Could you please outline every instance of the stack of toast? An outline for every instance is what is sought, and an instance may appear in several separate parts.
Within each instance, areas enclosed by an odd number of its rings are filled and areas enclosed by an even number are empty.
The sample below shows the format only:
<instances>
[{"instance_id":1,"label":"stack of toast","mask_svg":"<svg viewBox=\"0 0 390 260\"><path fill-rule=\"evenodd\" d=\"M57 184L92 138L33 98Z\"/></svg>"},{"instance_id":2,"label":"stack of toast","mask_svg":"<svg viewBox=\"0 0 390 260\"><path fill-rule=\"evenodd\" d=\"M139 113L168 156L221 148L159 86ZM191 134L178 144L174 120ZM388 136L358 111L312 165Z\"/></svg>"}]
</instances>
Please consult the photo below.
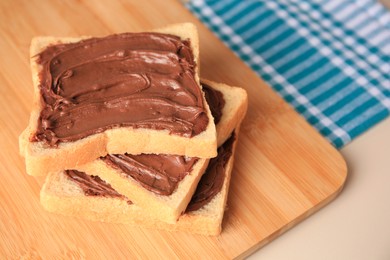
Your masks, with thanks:
<instances>
[{"instance_id":1,"label":"stack of toast","mask_svg":"<svg viewBox=\"0 0 390 260\"><path fill-rule=\"evenodd\" d=\"M35 176L47 176L40 194L41 205L50 212L97 221L129 224L143 227L210 235L218 235L221 230L240 125L247 111L247 95L244 89L199 78L199 42L196 26L185 22L149 32L117 34L99 38L92 37L70 38L40 37L34 38L31 45L31 64L34 88L34 101L28 126L19 138L20 152L25 159L27 174Z\"/></svg>"}]
</instances>

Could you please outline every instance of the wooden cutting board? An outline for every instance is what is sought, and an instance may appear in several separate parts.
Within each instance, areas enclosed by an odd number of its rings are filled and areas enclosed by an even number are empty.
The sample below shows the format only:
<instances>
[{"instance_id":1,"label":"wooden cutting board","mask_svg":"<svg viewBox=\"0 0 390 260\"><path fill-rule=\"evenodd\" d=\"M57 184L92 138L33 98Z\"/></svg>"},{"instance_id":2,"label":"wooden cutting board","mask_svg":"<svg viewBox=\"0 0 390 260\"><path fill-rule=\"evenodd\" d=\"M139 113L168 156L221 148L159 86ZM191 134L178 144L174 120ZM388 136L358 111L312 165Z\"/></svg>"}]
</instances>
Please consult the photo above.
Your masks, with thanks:
<instances>
[{"instance_id":1,"label":"wooden cutting board","mask_svg":"<svg viewBox=\"0 0 390 260\"><path fill-rule=\"evenodd\" d=\"M0 185L0 258L52 259L57 258L121 259L146 258L241 258L269 242L331 201L340 191L346 178L346 165L340 154L208 30L178 1L96 1L92 0L74 1L1 0L0 5L0 105L1 180ZM39 204L39 191L44 180L26 176L23 159L18 154L18 136L27 125L32 99L32 84L29 67L29 46L31 38L38 35L73 36L86 35L100 36L113 33L129 31L141 31L175 22L195 22L199 29L201 42L201 77L245 88L249 95L249 111L243 124L238 147L222 234L217 237L209 237L144 229L117 224L97 223L46 213Z\"/></svg>"}]
</instances>

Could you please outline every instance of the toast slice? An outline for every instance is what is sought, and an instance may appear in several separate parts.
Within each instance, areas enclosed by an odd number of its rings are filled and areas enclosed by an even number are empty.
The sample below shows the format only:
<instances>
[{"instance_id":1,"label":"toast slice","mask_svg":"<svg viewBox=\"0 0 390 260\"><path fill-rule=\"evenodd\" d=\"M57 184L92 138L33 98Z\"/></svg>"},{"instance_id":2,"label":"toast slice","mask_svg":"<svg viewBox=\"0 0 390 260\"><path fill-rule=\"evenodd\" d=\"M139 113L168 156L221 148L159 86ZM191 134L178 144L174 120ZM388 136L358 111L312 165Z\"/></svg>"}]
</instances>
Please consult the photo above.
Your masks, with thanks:
<instances>
[{"instance_id":1,"label":"toast slice","mask_svg":"<svg viewBox=\"0 0 390 260\"><path fill-rule=\"evenodd\" d=\"M179 41L188 43L192 52L192 57L184 59L193 59L194 68L187 69L184 65L179 67L187 72L193 70L191 75L182 85L186 87L191 85L187 82L192 82L192 89L200 95L196 102L204 105L200 114L207 115L208 120L205 129L193 136L178 134L173 129L160 129L163 125L144 127L149 121L142 122L138 125L122 126L110 125L111 128L100 130L96 133L88 132L88 135L78 139L59 142L57 136L51 137L52 133L51 128L54 123L41 120L43 111L48 110L43 101L44 91L40 87L45 81L43 76L44 65L40 63L40 54L49 47L58 44L69 44L77 42L105 38L93 38L89 37L73 38L37 37L32 40L30 51L34 91L34 102L28 126L19 138L20 154L25 157L27 174L35 176L44 175L50 172L57 172L62 170L76 167L108 154L120 154L124 153L135 154L145 153L150 154L173 154L204 158L210 158L216 156L217 143L215 125L209 108L204 98L199 81L199 42L196 27L189 23L171 25L152 32L160 34L167 34L174 37L179 37ZM142 60L146 64L144 70L149 70L150 59L156 62L156 66L160 66L162 52L161 56ZM45 132L48 128L51 132L39 135L52 139L48 141L38 139L38 129L41 125ZM181 119L176 119L176 114L162 123L165 124L179 124ZM112 118L103 114L101 116L97 116L92 120L86 120L87 123L94 122L99 118ZM106 111L116 107L116 102L111 102L109 107L104 103ZM173 59L170 52L162 58ZM155 73L160 67L150 69L149 73ZM192 125L193 130L200 127L197 122ZM143 74L139 74L147 82L149 78ZM65 125L57 123L58 127L64 129ZM116 55L122 56L124 52L118 51ZM73 121L67 124L70 128L74 125ZM84 109L85 115L88 119L88 111ZM59 113L58 123L61 121L61 113ZM92 87L100 88L98 83ZM180 108L186 109L186 106L176 106ZM127 104L133 103L132 98ZM50 91L55 92L50 85ZM62 106L63 101L57 101ZM173 83L172 88L178 87ZM106 80L103 74L102 81ZM158 104L154 107L163 107ZM73 76L72 72L68 75ZM149 82L144 84L153 84ZM171 104L167 102L163 104Z\"/></svg>"},{"instance_id":2,"label":"toast slice","mask_svg":"<svg viewBox=\"0 0 390 260\"><path fill-rule=\"evenodd\" d=\"M85 195L85 192L74 179L68 177L67 173L63 172L55 174L49 174L43 187L40 194L41 198L41 202L45 209L52 212L74 217L96 221L127 224L144 228L159 229L169 231L179 231L196 234L211 236L216 236L220 234L222 229L222 222L226 206L229 187L233 165L235 148L237 141L238 130L236 130L232 136L226 143L233 142L232 153L228 159L224 164L222 187L219 192L213 195L208 202L199 208L192 210L186 210L174 224L163 221L147 213L140 207L124 196L117 193L112 196L104 196L95 193L95 196ZM113 194L115 191L109 184L99 179ZM207 179L209 173L207 168L199 184L202 184L203 179ZM94 178L83 173L85 179ZM220 156L210 160L223 160ZM201 191L197 190L194 195L194 199ZM195 203L190 202L189 207Z\"/></svg>"},{"instance_id":3,"label":"toast slice","mask_svg":"<svg viewBox=\"0 0 390 260\"><path fill-rule=\"evenodd\" d=\"M104 161L99 159L77 168L78 171L85 172L89 174L97 175L112 186L117 192L131 199L132 202L143 210L143 215L148 215L154 217L158 216L159 221L170 223L175 223L179 217L185 210L194 192L198 182L207 165L207 161L201 159L197 162L202 164L199 171L188 174L178 185L175 191L170 196L159 195L146 189L137 181L124 175L122 171L107 165ZM224 143L229 137L235 128L239 125L247 110L247 96L246 91L240 88L227 86L227 85L205 80L201 81L221 93L226 103L223 105L220 119L217 124L218 138L218 143ZM59 178L52 174L47 180L45 185L41 193L41 199L42 203L49 211L62 212L62 209L56 210L57 204L51 202L50 198L56 195L55 191L52 194L48 191L52 190L51 180Z\"/></svg>"}]
</instances>

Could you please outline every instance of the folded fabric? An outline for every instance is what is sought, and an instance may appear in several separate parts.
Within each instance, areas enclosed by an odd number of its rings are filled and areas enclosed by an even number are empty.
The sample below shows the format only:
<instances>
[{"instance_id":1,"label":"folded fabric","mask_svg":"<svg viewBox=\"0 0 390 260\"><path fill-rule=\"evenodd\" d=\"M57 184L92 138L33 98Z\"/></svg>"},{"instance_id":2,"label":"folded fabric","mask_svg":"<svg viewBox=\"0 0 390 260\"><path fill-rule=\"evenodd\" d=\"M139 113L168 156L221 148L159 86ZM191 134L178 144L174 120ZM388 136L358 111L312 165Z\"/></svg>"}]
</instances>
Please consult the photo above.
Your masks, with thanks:
<instances>
[{"instance_id":1,"label":"folded fabric","mask_svg":"<svg viewBox=\"0 0 390 260\"><path fill-rule=\"evenodd\" d=\"M269 1L251 0L247 1L235 0L214 1L194 0L185 5L247 64L258 74L332 143L339 148L350 142L354 138L389 115L390 111L390 12L374 0L353 1L343 0L321 1Z\"/></svg>"}]
</instances>

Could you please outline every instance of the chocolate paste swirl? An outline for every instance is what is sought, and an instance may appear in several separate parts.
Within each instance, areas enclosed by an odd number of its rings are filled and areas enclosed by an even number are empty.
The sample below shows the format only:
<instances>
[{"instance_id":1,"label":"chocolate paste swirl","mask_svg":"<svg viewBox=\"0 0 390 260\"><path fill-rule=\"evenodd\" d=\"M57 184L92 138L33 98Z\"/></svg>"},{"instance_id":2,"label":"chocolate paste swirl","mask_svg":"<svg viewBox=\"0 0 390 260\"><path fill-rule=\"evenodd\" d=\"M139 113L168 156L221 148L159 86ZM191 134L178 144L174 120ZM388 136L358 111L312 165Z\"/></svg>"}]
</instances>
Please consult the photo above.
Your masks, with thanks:
<instances>
[{"instance_id":1,"label":"chocolate paste swirl","mask_svg":"<svg viewBox=\"0 0 390 260\"><path fill-rule=\"evenodd\" d=\"M122 172L135 180L145 188L155 193L162 195L171 195L177 187L179 182L192 170L192 166L197 162L198 158L189 158L184 156L168 155L148 155L144 154L138 155L133 155L123 154L121 155L109 155L102 158L107 164L116 169L120 169ZM214 89L207 85L202 83L203 89L206 94L206 100L208 103L214 119L219 121L222 114L222 110L225 103L223 95L220 91Z\"/></svg>"},{"instance_id":2,"label":"chocolate paste swirl","mask_svg":"<svg viewBox=\"0 0 390 260\"><path fill-rule=\"evenodd\" d=\"M186 212L194 211L199 209L211 201L222 189L225 177L226 166L232 154L233 144L235 139L235 135L233 133L230 138L222 145L218 149L218 156L210 160L210 162L204 174L201 179L193 196L188 206L187 207Z\"/></svg>"},{"instance_id":3,"label":"chocolate paste swirl","mask_svg":"<svg viewBox=\"0 0 390 260\"><path fill-rule=\"evenodd\" d=\"M65 175L77 184L83 191L85 195L90 196L99 196L119 198L126 199L128 204L132 204L133 203L123 195L119 193L103 180L100 177L86 174L86 173L75 170L66 170Z\"/></svg>"},{"instance_id":4,"label":"chocolate paste swirl","mask_svg":"<svg viewBox=\"0 0 390 260\"><path fill-rule=\"evenodd\" d=\"M122 154L116 154L114 155L108 155L102 158L102 160L112 167L119 170L124 174L134 179L145 188L157 194L164 195L171 195L177 187L179 182L191 171L194 165L198 160L198 158L172 155L168 155L142 154L138 155Z\"/></svg>"},{"instance_id":5,"label":"chocolate paste swirl","mask_svg":"<svg viewBox=\"0 0 390 260\"><path fill-rule=\"evenodd\" d=\"M113 128L126 126L151 129L166 130L173 134L189 137L195 136L205 130L209 120L205 111L201 91L194 78L195 64L189 40L181 40L178 36L156 33L126 33L100 38L93 38L74 43L52 45L37 55L37 61L42 67L39 87L41 96L42 108L39 119L37 131L31 140L44 142L54 148L58 143L74 141Z\"/></svg>"},{"instance_id":6,"label":"chocolate paste swirl","mask_svg":"<svg viewBox=\"0 0 390 260\"><path fill-rule=\"evenodd\" d=\"M225 100L224 100L222 92L212 88L206 84L202 82L203 92L204 90L206 100L209 105L211 112L211 113L214 118L214 124L218 124L222 116L222 112L223 108L225 105Z\"/></svg>"}]
</instances>

